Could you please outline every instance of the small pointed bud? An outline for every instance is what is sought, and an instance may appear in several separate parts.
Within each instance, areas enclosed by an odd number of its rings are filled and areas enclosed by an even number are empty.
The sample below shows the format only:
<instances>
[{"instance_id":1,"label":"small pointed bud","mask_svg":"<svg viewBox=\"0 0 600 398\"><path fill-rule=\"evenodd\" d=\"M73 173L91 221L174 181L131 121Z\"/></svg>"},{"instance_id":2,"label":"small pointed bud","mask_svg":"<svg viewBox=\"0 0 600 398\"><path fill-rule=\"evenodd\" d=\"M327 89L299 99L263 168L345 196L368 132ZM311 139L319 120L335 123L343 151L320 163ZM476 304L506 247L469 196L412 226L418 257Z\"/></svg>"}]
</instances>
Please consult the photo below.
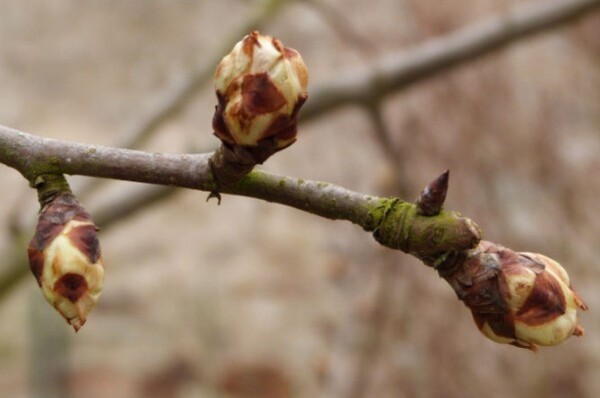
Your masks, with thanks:
<instances>
[{"instance_id":1,"label":"small pointed bud","mask_svg":"<svg viewBox=\"0 0 600 398\"><path fill-rule=\"evenodd\" d=\"M259 146L266 140L270 141L268 148L275 147L271 152L287 147L295 141L296 137L298 111L307 98L308 71L298 51L286 47L277 39L267 36L260 35L257 31L253 31L234 46L233 50L222 59L215 73L214 84L219 102L213 120L214 133L226 144L253 147Z\"/></svg>"},{"instance_id":2,"label":"small pointed bud","mask_svg":"<svg viewBox=\"0 0 600 398\"><path fill-rule=\"evenodd\" d=\"M86 321L88 315L95 305L100 295L103 285L104 269L97 234L97 229L90 216L71 193L61 193L42 206L35 234L28 247L30 267L45 297L77 332Z\"/></svg>"},{"instance_id":3,"label":"small pointed bud","mask_svg":"<svg viewBox=\"0 0 600 398\"><path fill-rule=\"evenodd\" d=\"M572 335L581 336L585 330L578 325L577 314L578 310L587 310L587 307L571 286L567 272L558 262L540 254L515 252L500 245L482 240L476 249L471 250L461 266L451 275L444 276L455 290L459 298L471 309L474 320L483 334L494 341L501 343L506 343L536 351L538 346L550 346L559 344Z\"/></svg>"},{"instance_id":4,"label":"small pointed bud","mask_svg":"<svg viewBox=\"0 0 600 398\"><path fill-rule=\"evenodd\" d=\"M441 210L445 201L448 188L449 176L449 170L447 170L425 187L416 202L419 214L426 216L436 216Z\"/></svg>"}]
</instances>

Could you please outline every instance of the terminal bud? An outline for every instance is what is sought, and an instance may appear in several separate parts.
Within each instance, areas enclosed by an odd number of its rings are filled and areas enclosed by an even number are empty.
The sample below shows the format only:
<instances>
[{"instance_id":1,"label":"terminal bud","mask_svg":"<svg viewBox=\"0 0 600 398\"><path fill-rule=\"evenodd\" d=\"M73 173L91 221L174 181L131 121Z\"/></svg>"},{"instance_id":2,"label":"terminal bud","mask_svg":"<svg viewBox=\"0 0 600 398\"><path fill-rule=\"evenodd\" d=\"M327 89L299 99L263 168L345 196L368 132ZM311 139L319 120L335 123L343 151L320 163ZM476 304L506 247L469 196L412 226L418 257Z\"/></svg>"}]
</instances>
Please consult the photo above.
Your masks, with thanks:
<instances>
[{"instance_id":1,"label":"terminal bud","mask_svg":"<svg viewBox=\"0 0 600 398\"><path fill-rule=\"evenodd\" d=\"M459 298L468 306L479 329L487 337L499 343L506 343L536 351L538 346L550 346L559 344L572 335L581 336L584 331L577 321L578 310L588 310L585 304L571 286L568 274L559 263L541 254L513 251L500 245L482 240L477 247L469 252L463 262L451 273L443 276L455 290Z\"/></svg>"}]
</instances>

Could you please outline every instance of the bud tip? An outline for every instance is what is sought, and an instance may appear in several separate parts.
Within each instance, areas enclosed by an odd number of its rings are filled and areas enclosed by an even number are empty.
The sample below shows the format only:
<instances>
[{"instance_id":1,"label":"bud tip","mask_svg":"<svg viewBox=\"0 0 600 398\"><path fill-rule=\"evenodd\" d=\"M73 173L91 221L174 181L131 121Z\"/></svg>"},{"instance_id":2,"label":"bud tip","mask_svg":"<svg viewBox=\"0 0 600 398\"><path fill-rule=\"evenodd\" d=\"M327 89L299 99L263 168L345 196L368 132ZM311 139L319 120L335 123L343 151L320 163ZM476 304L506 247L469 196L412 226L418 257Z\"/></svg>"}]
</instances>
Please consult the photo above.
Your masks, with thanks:
<instances>
[{"instance_id":1,"label":"bud tip","mask_svg":"<svg viewBox=\"0 0 600 398\"><path fill-rule=\"evenodd\" d=\"M441 210L445 201L449 183L449 170L446 170L439 176L425 187L417 200L417 206L420 214L426 216L436 216Z\"/></svg>"}]
</instances>

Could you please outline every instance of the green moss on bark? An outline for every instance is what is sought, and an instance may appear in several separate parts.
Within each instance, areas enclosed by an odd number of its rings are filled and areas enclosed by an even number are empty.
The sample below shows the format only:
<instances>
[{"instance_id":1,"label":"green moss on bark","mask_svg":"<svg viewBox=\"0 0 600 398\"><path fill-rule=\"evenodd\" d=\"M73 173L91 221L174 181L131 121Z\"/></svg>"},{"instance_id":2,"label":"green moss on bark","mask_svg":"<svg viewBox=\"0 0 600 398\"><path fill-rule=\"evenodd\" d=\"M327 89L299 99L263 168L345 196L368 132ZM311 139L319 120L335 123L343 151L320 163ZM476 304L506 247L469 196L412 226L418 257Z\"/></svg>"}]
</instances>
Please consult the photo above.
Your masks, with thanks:
<instances>
[{"instance_id":1,"label":"green moss on bark","mask_svg":"<svg viewBox=\"0 0 600 398\"><path fill-rule=\"evenodd\" d=\"M382 245L414 255L429 264L433 264L441 257L445 256L450 252L456 252L472 248L479 242L481 233L478 227L470 220L455 212L443 211L435 216L425 216L419 215L416 205L396 199L384 199L375 206L371 212L373 216L373 221L376 226L373 230L375 239Z\"/></svg>"},{"instance_id":2,"label":"green moss on bark","mask_svg":"<svg viewBox=\"0 0 600 398\"><path fill-rule=\"evenodd\" d=\"M59 194L64 193L70 193L71 191L68 183L63 174L43 174L38 176L37 176L32 185L38 191L38 199L42 207L49 202Z\"/></svg>"}]
</instances>

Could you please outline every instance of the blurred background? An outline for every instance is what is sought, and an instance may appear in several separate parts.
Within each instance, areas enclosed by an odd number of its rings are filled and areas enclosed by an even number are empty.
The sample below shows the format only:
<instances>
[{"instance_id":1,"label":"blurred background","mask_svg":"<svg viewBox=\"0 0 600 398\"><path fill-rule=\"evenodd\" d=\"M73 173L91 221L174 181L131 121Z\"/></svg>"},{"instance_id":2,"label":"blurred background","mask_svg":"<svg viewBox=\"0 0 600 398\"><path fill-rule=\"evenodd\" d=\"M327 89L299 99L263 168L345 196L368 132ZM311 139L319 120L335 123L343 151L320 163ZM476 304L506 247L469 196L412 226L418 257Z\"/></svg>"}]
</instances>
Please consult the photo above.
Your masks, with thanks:
<instances>
[{"instance_id":1,"label":"blurred background","mask_svg":"<svg viewBox=\"0 0 600 398\"><path fill-rule=\"evenodd\" d=\"M433 271L407 255L380 247L367 233L347 222L332 222L285 207L248 198L224 196L220 207L204 193L71 177L72 187L99 224L106 267L105 288L99 304L77 336L45 301L28 269L25 247L33 231L38 206L35 193L17 171L0 166L0 395L4 397L240 397L259 398L316 397L597 397L600 393L600 289L600 31L600 13L596 11L568 24L519 41L506 48L401 87L382 98L306 114L296 144L271 158L263 168L281 174L326 181L366 193L414 199L425 185L447 167L452 171L447 206L472 218L483 228L486 238L517 250L541 252L563 263L591 310L580 317L587 335L535 353L485 340L452 290ZM386 56L408 57L411 49L527 3L544 6L544 0L392 0L148 1L0 0L0 124L46 137L167 152L206 152L218 146L210 127L215 101L210 79L218 60L249 30L257 28L301 52L310 70L309 106L347 71L370 71Z\"/></svg>"}]
</instances>

